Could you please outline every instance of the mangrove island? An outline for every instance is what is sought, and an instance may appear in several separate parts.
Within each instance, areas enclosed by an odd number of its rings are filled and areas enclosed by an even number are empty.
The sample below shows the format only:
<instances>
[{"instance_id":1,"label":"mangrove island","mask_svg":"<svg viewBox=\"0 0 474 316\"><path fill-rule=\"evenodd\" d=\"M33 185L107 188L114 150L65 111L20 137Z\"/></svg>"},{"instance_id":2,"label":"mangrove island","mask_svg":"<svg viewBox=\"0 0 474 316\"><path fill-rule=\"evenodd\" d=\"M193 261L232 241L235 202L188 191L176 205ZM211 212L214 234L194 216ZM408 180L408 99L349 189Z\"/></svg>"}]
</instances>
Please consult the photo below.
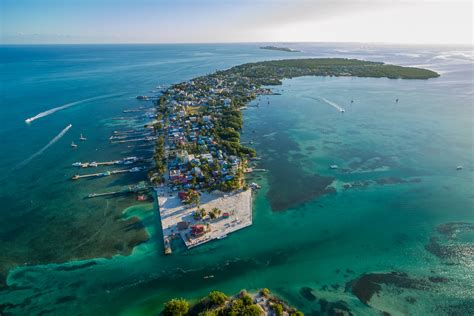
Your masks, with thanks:
<instances>
[{"instance_id":1,"label":"mangrove island","mask_svg":"<svg viewBox=\"0 0 474 316\"><path fill-rule=\"evenodd\" d=\"M288 52L299 52L301 51L285 47L269 46L262 46L264 47L260 47L260 49L272 50Z\"/></svg>"}]
</instances>

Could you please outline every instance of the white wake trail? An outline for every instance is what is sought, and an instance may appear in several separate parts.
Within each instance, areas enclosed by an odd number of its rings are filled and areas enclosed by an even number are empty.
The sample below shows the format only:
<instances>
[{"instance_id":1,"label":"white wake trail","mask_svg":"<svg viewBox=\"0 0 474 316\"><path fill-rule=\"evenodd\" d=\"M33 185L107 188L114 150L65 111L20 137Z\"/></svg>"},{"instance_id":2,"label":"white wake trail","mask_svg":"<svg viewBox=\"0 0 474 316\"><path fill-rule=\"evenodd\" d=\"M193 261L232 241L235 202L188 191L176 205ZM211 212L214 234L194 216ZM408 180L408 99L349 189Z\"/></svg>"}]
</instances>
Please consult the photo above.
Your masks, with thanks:
<instances>
[{"instance_id":1,"label":"white wake trail","mask_svg":"<svg viewBox=\"0 0 474 316\"><path fill-rule=\"evenodd\" d=\"M67 132L72 126L70 123L66 128L65 128L56 136L45 146L37 152L17 165L14 169L19 169L23 167L30 162L35 158L40 155L51 146L64 136Z\"/></svg>"},{"instance_id":2,"label":"white wake trail","mask_svg":"<svg viewBox=\"0 0 474 316\"><path fill-rule=\"evenodd\" d=\"M108 98L121 95L122 94L107 94L109 95L104 95L85 99L77 101L72 102L40 113L32 117L26 119L25 121L26 123L30 123L38 119L52 114L58 111L60 111L66 109L75 105L87 102L92 101Z\"/></svg>"},{"instance_id":3,"label":"white wake trail","mask_svg":"<svg viewBox=\"0 0 474 316\"><path fill-rule=\"evenodd\" d=\"M322 101L323 101L328 104L332 106L341 112L345 112L345 111L342 107L335 103L326 99L327 98L320 97Z\"/></svg>"}]
</instances>

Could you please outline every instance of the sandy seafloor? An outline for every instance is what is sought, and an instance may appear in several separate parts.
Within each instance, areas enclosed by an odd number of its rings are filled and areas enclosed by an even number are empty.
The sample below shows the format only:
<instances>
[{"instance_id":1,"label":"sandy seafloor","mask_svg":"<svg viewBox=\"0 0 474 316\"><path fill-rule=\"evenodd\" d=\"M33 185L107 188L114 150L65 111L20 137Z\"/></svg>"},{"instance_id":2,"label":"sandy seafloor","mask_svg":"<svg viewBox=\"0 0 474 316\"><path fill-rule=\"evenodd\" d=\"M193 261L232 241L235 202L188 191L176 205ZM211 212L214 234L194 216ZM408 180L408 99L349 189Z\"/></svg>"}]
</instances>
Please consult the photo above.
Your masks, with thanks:
<instances>
[{"instance_id":1,"label":"sandy seafloor","mask_svg":"<svg viewBox=\"0 0 474 316\"><path fill-rule=\"evenodd\" d=\"M344 44L292 44L301 54L260 50L258 44L219 45L1 46L0 170L1 182L0 267L9 285L0 289L0 309L6 315L155 315L161 308L164 301L177 296L193 300L216 288L231 295L241 289L268 288L309 315L329 314L336 309L367 315L385 311L395 315L474 315L473 104L473 59L471 47L387 46ZM357 78L298 77L274 88L280 95L258 98L245 111L244 141L252 141L261 158L257 165L268 173L255 173L251 180L263 186L254 198L253 226L191 250L177 243L173 256L164 256L158 216L153 202L137 203L132 196L115 199L83 199L88 193L112 190L141 181L145 173L74 182L67 179L78 171L69 166L75 161L108 160L130 155L147 155L132 148L110 144L107 139L113 130L126 128L125 124L143 125L143 121L125 122L111 119L124 115L121 110L142 106L133 96L149 93L156 85L171 84L220 69L251 61L300 57L350 57L431 68L441 74L440 78L422 81ZM23 120L40 112L75 101L116 93L121 95L77 105L26 125ZM70 122L73 126L65 136L25 166L14 171L16 165L43 147ZM89 139L73 151L68 144L83 132ZM333 102L346 110L343 115L326 101ZM146 230L150 239L140 244ZM336 171L328 168L333 164L340 166Z\"/></svg>"}]
</instances>

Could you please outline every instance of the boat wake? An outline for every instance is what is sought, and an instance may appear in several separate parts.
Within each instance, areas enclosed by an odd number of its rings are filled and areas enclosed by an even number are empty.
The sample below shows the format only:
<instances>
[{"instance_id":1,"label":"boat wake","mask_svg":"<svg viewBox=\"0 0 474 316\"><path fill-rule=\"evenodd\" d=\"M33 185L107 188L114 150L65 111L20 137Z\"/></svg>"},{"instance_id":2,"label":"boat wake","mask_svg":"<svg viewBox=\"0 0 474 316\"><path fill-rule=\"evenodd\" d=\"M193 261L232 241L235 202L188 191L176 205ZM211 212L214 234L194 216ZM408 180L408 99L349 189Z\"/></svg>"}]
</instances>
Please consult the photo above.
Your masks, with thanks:
<instances>
[{"instance_id":1,"label":"boat wake","mask_svg":"<svg viewBox=\"0 0 474 316\"><path fill-rule=\"evenodd\" d=\"M270 137L275 135L276 134L278 133L276 132L271 132L273 133L266 134L261 137Z\"/></svg>"},{"instance_id":2,"label":"boat wake","mask_svg":"<svg viewBox=\"0 0 474 316\"><path fill-rule=\"evenodd\" d=\"M54 113L68 108L73 106L87 102L92 101L108 98L121 95L123 94L109 94L107 95L103 95L85 99L68 103L58 107L42 112L32 117L26 119L25 121L26 123L30 123L38 119L45 117Z\"/></svg>"},{"instance_id":3,"label":"boat wake","mask_svg":"<svg viewBox=\"0 0 474 316\"><path fill-rule=\"evenodd\" d=\"M46 145L28 158L24 160L16 166L15 167L14 169L19 169L23 167L33 160L35 158L40 155L51 146L64 136L67 132L72 126L70 123L66 128L65 128L56 136Z\"/></svg>"},{"instance_id":4,"label":"boat wake","mask_svg":"<svg viewBox=\"0 0 474 316\"><path fill-rule=\"evenodd\" d=\"M326 99L327 98L320 97L321 100L326 103L330 105L335 108L341 112L345 112L345 111L342 107L335 103Z\"/></svg>"}]
</instances>

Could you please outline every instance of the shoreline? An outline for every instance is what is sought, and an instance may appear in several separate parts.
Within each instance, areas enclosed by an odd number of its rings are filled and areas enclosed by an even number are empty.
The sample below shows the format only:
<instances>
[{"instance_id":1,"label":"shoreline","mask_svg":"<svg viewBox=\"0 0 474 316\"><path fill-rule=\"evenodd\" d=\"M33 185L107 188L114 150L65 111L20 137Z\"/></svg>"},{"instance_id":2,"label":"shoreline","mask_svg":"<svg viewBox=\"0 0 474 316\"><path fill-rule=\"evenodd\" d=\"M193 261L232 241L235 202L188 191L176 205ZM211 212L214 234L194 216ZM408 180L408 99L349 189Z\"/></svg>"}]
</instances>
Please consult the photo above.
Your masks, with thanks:
<instances>
[{"instance_id":1,"label":"shoreline","mask_svg":"<svg viewBox=\"0 0 474 316\"><path fill-rule=\"evenodd\" d=\"M152 125L157 135L154 158L156 167L149 174L149 180L155 188L164 240L165 254L172 253L171 240L179 235L189 249L214 239L221 239L234 230L220 227L221 235L214 232L207 217L215 221L230 217L227 203L222 203L223 210L207 200L203 206L209 203L207 210L199 204L200 195L208 199L208 192L220 191L235 194L241 190L248 190L243 173L252 169L247 166L248 160L256 156L256 150L244 146L240 138L243 122L242 110L260 95L270 95L274 93L268 86L281 85L283 79L307 76L344 76L410 79L425 79L439 77L437 73L424 69L405 67L353 59L331 58L289 59L248 63L172 85L166 89L155 103L156 111L156 119ZM251 225L252 202L248 208L242 207L231 212L242 214L251 219L243 227ZM325 99L323 100L344 114L345 109ZM189 203L196 207L191 209Z\"/></svg>"}]
</instances>

